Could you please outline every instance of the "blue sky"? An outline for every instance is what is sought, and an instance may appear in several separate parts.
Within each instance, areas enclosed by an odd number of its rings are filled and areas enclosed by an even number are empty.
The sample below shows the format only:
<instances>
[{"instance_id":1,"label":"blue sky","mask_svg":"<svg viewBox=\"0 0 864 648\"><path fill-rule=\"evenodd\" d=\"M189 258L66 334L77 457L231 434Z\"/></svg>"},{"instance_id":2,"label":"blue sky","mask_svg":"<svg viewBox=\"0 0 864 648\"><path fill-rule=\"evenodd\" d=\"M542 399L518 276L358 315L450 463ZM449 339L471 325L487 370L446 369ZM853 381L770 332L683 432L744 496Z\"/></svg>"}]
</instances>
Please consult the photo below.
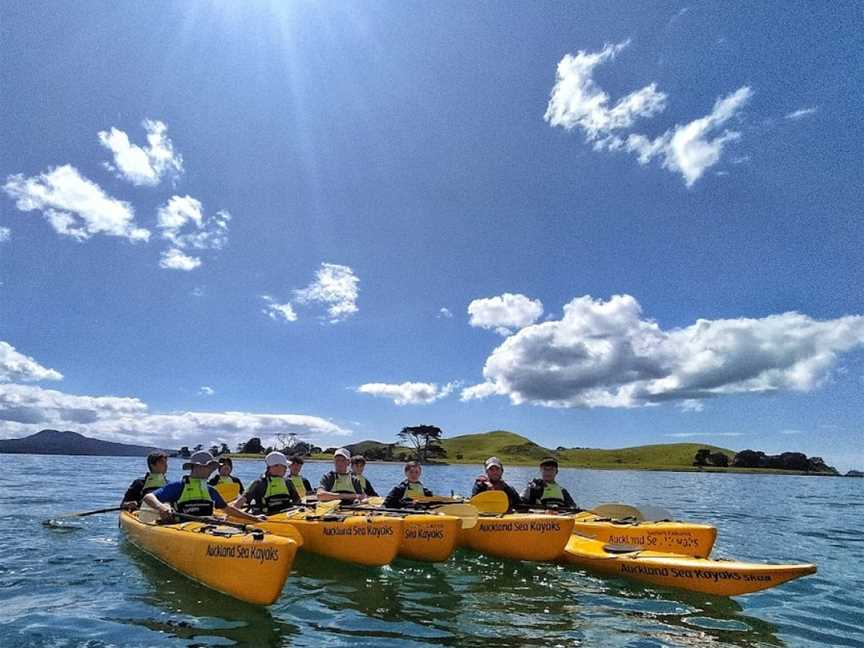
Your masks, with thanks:
<instances>
[{"instance_id":1,"label":"blue sky","mask_svg":"<svg viewBox=\"0 0 864 648\"><path fill-rule=\"evenodd\" d=\"M705 4L213 2L178 3L4 3L0 25L0 128L0 438L54 427L119 440L178 446L291 432L329 446L372 437L389 441L404 425L436 424L449 436L505 428L547 445L606 447L684 441L821 455L841 468L864 467L864 257L861 8L855 3Z\"/></svg>"}]
</instances>

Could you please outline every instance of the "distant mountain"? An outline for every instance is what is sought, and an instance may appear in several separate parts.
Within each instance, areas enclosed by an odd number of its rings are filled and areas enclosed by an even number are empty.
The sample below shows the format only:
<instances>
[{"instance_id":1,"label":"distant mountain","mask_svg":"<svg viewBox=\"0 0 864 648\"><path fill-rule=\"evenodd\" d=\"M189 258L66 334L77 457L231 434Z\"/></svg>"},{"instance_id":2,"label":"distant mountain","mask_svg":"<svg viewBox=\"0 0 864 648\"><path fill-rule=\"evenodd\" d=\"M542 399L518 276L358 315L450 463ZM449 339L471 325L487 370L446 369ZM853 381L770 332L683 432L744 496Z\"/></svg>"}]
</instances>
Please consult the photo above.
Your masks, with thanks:
<instances>
[{"instance_id":1,"label":"distant mountain","mask_svg":"<svg viewBox=\"0 0 864 648\"><path fill-rule=\"evenodd\" d=\"M33 454L90 455L113 456L144 456L159 448L104 441L87 437L73 431L61 431L46 429L27 437L12 439L0 440L0 453Z\"/></svg>"}]
</instances>

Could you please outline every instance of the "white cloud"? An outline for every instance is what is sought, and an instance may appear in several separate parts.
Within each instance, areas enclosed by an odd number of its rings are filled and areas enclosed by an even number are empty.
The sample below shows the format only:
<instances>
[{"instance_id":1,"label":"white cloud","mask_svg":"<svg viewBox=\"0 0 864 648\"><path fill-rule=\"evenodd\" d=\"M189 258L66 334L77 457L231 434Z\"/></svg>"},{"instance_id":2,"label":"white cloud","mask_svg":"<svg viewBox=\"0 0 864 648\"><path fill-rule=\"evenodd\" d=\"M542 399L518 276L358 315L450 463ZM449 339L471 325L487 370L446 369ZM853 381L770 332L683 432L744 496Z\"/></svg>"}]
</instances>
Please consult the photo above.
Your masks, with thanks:
<instances>
[{"instance_id":1,"label":"white cloud","mask_svg":"<svg viewBox=\"0 0 864 648\"><path fill-rule=\"evenodd\" d=\"M799 120L812 115L819 111L817 107L811 107L809 108L804 108L796 110L785 115L785 119L795 120Z\"/></svg>"},{"instance_id":2,"label":"white cloud","mask_svg":"<svg viewBox=\"0 0 864 648\"><path fill-rule=\"evenodd\" d=\"M70 395L60 391L41 388L37 386L14 384L0 384L0 421L9 421L28 424L45 425L71 423L89 424L107 418L113 419L119 416L139 414L146 411L146 405L136 398L98 397Z\"/></svg>"},{"instance_id":3,"label":"white cloud","mask_svg":"<svg viewBox=\"0 0 864 648\"><path fill-rule=\"evenodd\" d=\"M658 91L654 83L633 92L620 99L614 106L609 107L609 97L593 80L594 67L615 59L618 53L629 45L630 40L614 45L607 44L600 52L592 53L580 51L575 55L566 54L559 63L557 69L556 82L553 88L544 118L552 126L559 126L569 130L578 127L584 130L587 140L592 141L615 130L629 128L640 117L649 118L665 109L667 95Z\"/></svg>"},{"instance_id":4,"label":"white cloud","mask_svg":"<svg viewBox=\"0 0 864 648\"><path fill-rule=\"evenodd\" d=\"M783 429L779 431L779 433L785 435L795 435L802 434L805 432L804 431L796 429Z\"/></svg>"},{"instance_id":5,"label":"white cloud","mask_svg":"<svg viewBox=\"0 0 864 648\"><path fill-rule=\"evenodd\" d=\"M699 320L686 328L663 330L655 321L643 319L640 304L630 295L618 295L605 302L586 296L575 299L565 306L563 319L527 326L503 342L487 359L483 371L485 382L462 391L463 401L495 394L508 396L514 404L528 403L552 407L636 407L662 403L696 401L725 394L794 391L806 392L818 388L829 376L839 354L864 345L864 316L849 316L820 322L795 311L756 319Z\"/></svg>"},{"instance_id":6,"label":"white cloud","mask_svg":"<svg viewBox=\"0 0 864 648\"><path fill-rule=\"evenodd\" d=\"M262 312L272 319L277 320L284 319L285 321L294 322L298 319L292 305L289 303L280 304L272 297L268 295L262 295L261 298L265 301L266 305Z\"/></svg>"},{"instance_id":7,"label":"white cloud","mask_svg":"<svg viewBox=\"0 0 864 648\"><path fill-rule=\"evenodd\" d=\"M453 315L451 311L447 308L443 307L439 309L438 317L441 318L452 319Z\"/></svg>"},{"instance_id":8,"label":"white cloud","mask_svg":"<svg viewBox=\"0 0 864 648\"><path fill-rule=\"evenodd\" d=\"M301 304L318 303L326 305L330 323L337 323L344 320L358 311L356 304L359 280L349 266L326 263L322 263L320 268L316 273L315 281L305 288L294 291L296 301Z\"/></svg>"},{"instance_id":9,"label":"white cloud","mask_svg":"<svg viewBox=\"0 0 864 648\"><path fill-rule=\"evenodd\" d=\"M474 300L468 305L469 322L470 326L488 329L493 329L502 336L510 335L515 329L520 329L537 321L543 315L543 306L541 300L533 300L523 295L506 293L500 296Z\"/></svg>"},{"instance_id":10,"label":"white cloud","mask_svg":"<svg viewBox=\"0 0 864 648\"><path fill-rule=\"evenodd\" d=\"M212 396L215 394L215 390L211 387L206 385L200 387L198 394L202 396Z\"/></svg>"},{"instance_id":11,"label":"white cloud","mask_svg":"<svg viewBox=\"0 0 864 648\"><path fill-rule=\"evenodd\" d=\"M704 411L704 404L702 401L694 399L686 399L679 402L677 405L680 410L686 412L700 412Z\"/></svg>"},{"instance_id":12,"label":"white cloud","mask_svg":"<svg viewBox=\"0 0 864 648\"><path fill-rule=\"evenodd\" d=\"M455 382L448 383L440 387L435 383L406 382L401 384L372 383L364 384L357 388L358 393L391 399L397 405L408 405L429 404L446 397L459 385Z\"/></svg>"},{"instance_id":13,"label":"white cloud","mask_svg":"<svg viewBox=\"0 0 864 648\"><path fill-rule=\"evenodd\" d=\"M144 120L142 124L147 134L147 146L141 147L130 142L129 138L125 132L112 127L109 133L104 131L97 133L101 144L113 153L114 163L104 165L110 170L135 185L142 186L156 186L166 175L178 177L183 171L182 157L174 151L172 143L167 134L167 127L162 121Z\"/></svg>"},{"instance_id":14,"label":"white cloud","mask_svg":"<svg viewBox=\"0 0 864 648\"><path fill-rule=\"evenodd\" d=\"M175 248L171 248L162 252L159 265L164 269L172 269L177 270L190 271L200 267L202 263L200 258L186 255L185 253Z\"/></svg>"},{"instance_id":15,"label":"white cloud","mask_svg":"<svg viewBox=\"0 0 864 648\"><path fill-rule=\"evenodd\" d=\"M84 241L97 234L123 237L135 242L150 240L149 230L135 227L133 208L129 203L111 198L95 183L81 176L77 170L69 164L51 169L46 173L26 178L21 174L9 176L3 188L6 193L16 201L16 207L22 211L39 210L57 232Z\"/></svg>"},{"instance_id":16,"label":"white cloud","mask_svg":"<svg viewBox=\"0 0 864 648\"><path fill-rule=\"evenodd\" d=\"M11 345L4 341L0 341L0 382L14 382L18 381L31 382L46 380L60 380L64 377L60 372L43 366L34 359L19 352Z\"/></svg>"},{"instance_id":17,"label":"white cloud","mask_svg":"<svg viewBox=\"0 0 864 648\"><path fill-rule=\"evenodd\" d=\"M599 65L612 60L630 43L626 41L615 45L607 45L599 52L589 53L581 50L575 55L566 54L558 64L556 79L544 118L553 127L557 126L569 131L578 127L596 151L625 151L635 154L642 165L658 157L666 169L681 174L687 186L691 186L712 166L718 163L727 144L740 138L740 133L729 130L718 132L723 125L737 115L752 95L751 88L744 86L728 96L719 98L710 114L685 124L679 124L653 139L638 133L618 134L633 127L637 119L653 117L666 109L667 96L653 83L629 94L610 107L609 97L593 80L594 69Z\"/></svg>"},{"instance_id":18,"label":"white cloud","mask_svg":"<svg viewBox=\"0 0 864 648\"><path fill-rule=\"evenodd\" d=\"M686 185L690 187L703 175L706 170L719 162L724 148L727 144L740 138L740 132L728 130L718 133L718 129L735 116L754 94L749 87L744 86L728 96L717 99L711 114L684 125L679 125L651 142L640 135L631 135L627 140L626 149L637 154L640 163L645 164L657 155L662 157L664 167L683 176Z\"/></svg>"},{"instance_id":19,"label":"white cloud","mask_svg":"<svg viewBox=\"0 0 864 648\"><path fill-rule=\"evenodd\" d=\"M0 242L4 242L10 240L11 236L11 229L7 227L0 226Z\"/></svg>"},{"instance_id":20,"label":"white cloud","mask_svg":"<svg viewBox=\"0 0 864 648\"><path fill-rule=\"evenodd\" d=\"M183 250L219 250L224 248L228 241L227 231L231 216L227 211L218 211L214 217L205 218L201 202L190 196L183 197L175 195L157 209L157 226L162 232L161 237L168 241L172 247L162 254L161 267L170 269L191 270L201 265L201 258L185 254Z\"/></svg>"}]
</instances>

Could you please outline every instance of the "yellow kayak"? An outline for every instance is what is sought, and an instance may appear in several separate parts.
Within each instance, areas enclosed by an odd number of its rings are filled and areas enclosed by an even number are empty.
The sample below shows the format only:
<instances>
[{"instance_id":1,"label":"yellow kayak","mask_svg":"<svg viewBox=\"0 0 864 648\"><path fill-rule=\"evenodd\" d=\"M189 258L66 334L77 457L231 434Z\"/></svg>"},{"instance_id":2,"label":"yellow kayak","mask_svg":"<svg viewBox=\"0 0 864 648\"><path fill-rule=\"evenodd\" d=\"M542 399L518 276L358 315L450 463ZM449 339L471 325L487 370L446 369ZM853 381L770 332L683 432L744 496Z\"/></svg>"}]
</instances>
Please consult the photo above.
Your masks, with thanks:
<instances>
[{"instance_id":1,"label":"yellow kayak","mask_svg":"<svg viewBox=\"0 0 864 648\"><path fill-rule=\"evenodd\" d=\"M817 572L814 564L775 565L700 558L665 552L639 550L627 551L628 547L610 545L598 540L573 535L568 542L562 558L564 562L598 572L666 587L671 587L721 596L732 596L746 594L773 587L790 580Z\"/></svg>"},{"instance_id":2,"label":"yellow kayak","mask_svg":"<svg viewBox=\"0 0 864 648\"><path fill-rule=\"evenodd\" d=\"M575 515L574 533L606 543L630 545L653 551L668 552L702 558L708 557L713 547L717 533L716 528L710 525L684 522L652 521L633 522L610 520L586 511Z\"/></svg>"},{"instance_id":3,"label":"yellow kayak","mask_svg":"<svg viewBox=\"0 0 864 648\"><path fill-rule=\"evenodd\" d=\"M320 516L307 508L271 515L257 526L278 535L290 535L295 530L302 535L302 550L343 561L368 566L380 566L388 564L397 557L403 533L403 522L402 518L377 515L362 515L358 513L336 513Z\"/></svg>"},{"instance_id":4,"label":"yellow kayak","mask_svg":"<svg viewBox=\"0 0 864 648\"><path fill-rule=\"evenodd\" d=\"M574 520L573 516L565 516L535 513L516 513L491 516L480 516L475 527L460 530L459 545L493 556L515 560L538 561L553 561L561 555L573 530Z\"/></svg>"},{"instance_id":5,"label":"yellow kayak","mask_svg":"<svg viewBox=\"0 0 864 648\"><path fill-rule=\"evenodd\" d=\"M137 513L123 511L120 515L120 524L132 544L189 578L220 592L253 604L269 605L278 598L291 569L298 545L294 540L259 531L245 531L231 526L215 526L197 522L161 525L149 524L139 521Z\"/></svg>"},{"instance_id":6,"label":"yellow kayak","mask_svg":"<svg viewBox=\"0 0 864 648\"><path fill-rule=\"evenodd\" d=\"M462 525L461 519L455 516L429 513L425 514L407 515L403 520L403 527L402 536L398 551L400 557L418 561L439 562L447 560L456 547Z\"/></svg>"}]
</instances>

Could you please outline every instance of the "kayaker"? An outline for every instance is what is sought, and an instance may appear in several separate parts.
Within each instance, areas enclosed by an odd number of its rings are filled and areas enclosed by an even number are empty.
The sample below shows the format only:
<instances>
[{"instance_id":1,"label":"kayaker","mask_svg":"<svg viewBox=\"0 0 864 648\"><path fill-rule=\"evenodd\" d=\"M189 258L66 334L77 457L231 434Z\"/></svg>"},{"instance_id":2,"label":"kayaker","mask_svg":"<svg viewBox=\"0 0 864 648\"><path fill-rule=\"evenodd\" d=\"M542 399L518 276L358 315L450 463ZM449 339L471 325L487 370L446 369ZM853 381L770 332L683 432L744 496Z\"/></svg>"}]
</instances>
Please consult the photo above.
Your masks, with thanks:
<instances>
[{"instance_id":1,"label":"kayaker","mask_svg":"<svg viewBox=\"0 0 864 648\"><path fill-rule=\"evenodd\" d=\"M365 458L361 455L355 455L351 457L351 473L359 480L364 493L368 497L377 497L378 495L371 483L363 474L365 468L366 462Z\"/></svg>"},{"instance_id":2,"label":"kayaker","mask_svg":"<svg viewBox=\"0 0 864 648\"><path fill-rule=\"evenodd\" d=\"M334 470L329 472L322 476L317 492L319 501L329 501L337 499L348 502L361 501L367 499L359 480L348 472L351 455L346 448L338 448L334 454Z\"/></svg>"},{"instance_id":3,"label":"kayaker","mask_svg":"<svg viewBox=\"0 0 864 648\"><path fill-rule=\"evenodd\" d=\"M168 457L166 453L161 451L153 451L147 457L148 471L143 478L137 479L132 482L124 495L121 506L127 510L135 510L139 508L142 500L145 495L158 489L168 483L166 477L168 465Z\"/></svg>"},{"instance_id":4,"label":"kayaker","mask_svg":"<svg viewBox=\"0 0 864 648\"><path fill-rule=\"evenodd\" d=\"M289 467L288 461L282 452L271 452L265 458L265 472L260 478L253 481L245 493L232 502L235 507L242 508L248 504L250 510L257 514L273 515L293 506L302 505L302 500L290 479L286 478Z\"/></svg>"},{"instance_id":5,"label":"kayaker","mask_svg":"<svg viewBox=\"0 0 864 648\"><path fill-rule=\"evenodd\" d=\"M303 457L297 455L291 456L289 466L290 474L289 478L294 487L301 499L305 500L306 497L314 493L313 489L309 481L300 474L304 463Z\"/></svg>"},{"instance_id":6,"label":"kayaker","mask_svg":"<svg viewBox=\"0 0 864 648\"><path fill-rule=\"evenodd\" d=\"M219 467L218 474L212 478L208 483L217 490L226 502L231 502L244 493L244 488L240 479L232 475L233 467L233 460L229 457L221 457L219 460Z\"/></svg>"},{"instance_id":7,"label":"kayaker","mask_svg":"<svg viewBox=\"0 0 864 648\"><path fill-rule=\"evenodd\" d=\"M404 505L408 501L422 497L430 497L433 495L432 491L424 487L420 479L422 472L422 466L416 461L411 461L405 464L404 472L406 479L391 490L385 499L384 503L384 507L389 508L397 508Z\"/></svg>"},{"instance_id":8,"label":"kayaker","mask_svg":"<svg viewBox=\"0 0 864 648\"><path fill-rule=\"evenodd\" d=\"M499 459L493 456L487 459L484 465L485 473L476 478L472 491L472 496L488 491L495 490L503 491L507 495L509 503L509 510L512 511L520 507L522 503L519 493L502 479L504 470L503 465Z\"/></svg>"},{"instance_id":9,"label":"kayaker","mask_svg":"<svg viewBox=\"0 0 864 648\"><path fill-rule=\"evenodd\" d=\"M159 511L164 521L172 521L174 512L197 516L212 516L214 508L225 509L231 514L250 521L261 521L266 516L253 516L226 502L214 487L207 484L206 480L219 465L209 452L201 451L193 454L183 466L183 470L190 470L190 474L185 476L179 481L171 482L144 496L142 502Z\"/></svg>"},{"instance_id":10,"label":"kayaker","mask_svg":"<svg viewBox=\"0 0 864 648\"><path fill-rule=\"evenodd\" d=\"M532 507L540 507L548 509L565 508L576 508L576 504L569 492L555 481L558 473L558 461L552 457L547 457L540 461L540 469L541 477L530 482L522 495L523 504Z\"/></svg>"}]
</instances>

